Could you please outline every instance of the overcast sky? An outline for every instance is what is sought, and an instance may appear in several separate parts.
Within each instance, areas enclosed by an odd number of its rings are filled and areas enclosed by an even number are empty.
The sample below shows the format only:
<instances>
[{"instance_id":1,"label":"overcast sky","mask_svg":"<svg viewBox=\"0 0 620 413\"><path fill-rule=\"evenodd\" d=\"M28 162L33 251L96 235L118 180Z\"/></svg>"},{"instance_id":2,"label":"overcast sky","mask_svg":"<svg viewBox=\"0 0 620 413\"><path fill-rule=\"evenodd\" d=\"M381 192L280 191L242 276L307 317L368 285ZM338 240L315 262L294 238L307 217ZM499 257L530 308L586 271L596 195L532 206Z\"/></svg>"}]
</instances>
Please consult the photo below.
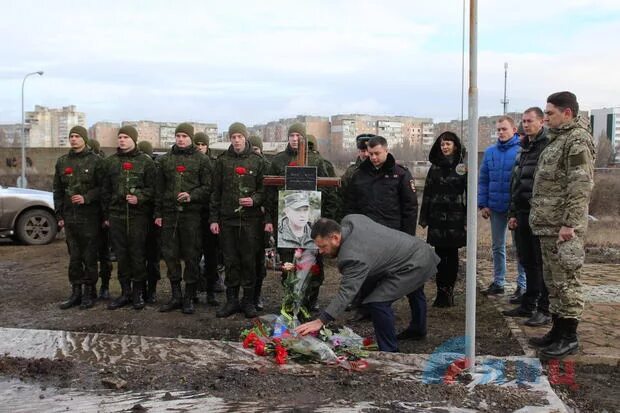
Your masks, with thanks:
<instances>
[{"instance_id":1,"label":"overcast sky","mask_svg":"<svg viewBox=\"0 0 620 413\"><path fill-rule=\"evenodd\" d=\"M302 114L327 116L342 113L366 113L431 117L437 120L459 119L461 109L461 61L463 4L462 0L406 1L189 1L66 1L1 0L0 51L0 124L21 121L21 84L24 74L38 70L46 71L43 77L30 77L26 83L26 110L32 110L35 104L57 107L74 104L87 115L88 125L98 121L144 120L217 122L222 130L235 120L250 125ZM543 105L547 95L563 89L575 92L583 109L620 105L620 0L480 0L479 5L479 114L488 115L502 112L504 61L509 63L508 85L509 109L519 111L533 105Z\"/></svg>"}]
</instances>

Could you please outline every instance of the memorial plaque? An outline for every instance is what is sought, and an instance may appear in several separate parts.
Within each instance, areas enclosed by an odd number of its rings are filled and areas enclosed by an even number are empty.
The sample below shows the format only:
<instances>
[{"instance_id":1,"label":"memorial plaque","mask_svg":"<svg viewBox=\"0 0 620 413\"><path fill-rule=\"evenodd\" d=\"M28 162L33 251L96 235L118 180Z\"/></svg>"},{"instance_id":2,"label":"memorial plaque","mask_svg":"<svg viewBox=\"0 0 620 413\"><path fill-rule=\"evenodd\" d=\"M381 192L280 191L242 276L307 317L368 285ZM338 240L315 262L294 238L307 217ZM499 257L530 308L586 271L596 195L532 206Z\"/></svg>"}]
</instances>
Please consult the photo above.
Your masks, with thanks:
<instances>
[{"instance_id":1,"label":"memorial plaque","mask_svg":"<svg viewBox=\"0 0 620 413\"><path fill-rule=\"evenodd\" d=\"M317 191L317 168L312 166L299 166L291 167L287 166L285 173L285 190L292 190Z\"/></svg>"}]
</instances>

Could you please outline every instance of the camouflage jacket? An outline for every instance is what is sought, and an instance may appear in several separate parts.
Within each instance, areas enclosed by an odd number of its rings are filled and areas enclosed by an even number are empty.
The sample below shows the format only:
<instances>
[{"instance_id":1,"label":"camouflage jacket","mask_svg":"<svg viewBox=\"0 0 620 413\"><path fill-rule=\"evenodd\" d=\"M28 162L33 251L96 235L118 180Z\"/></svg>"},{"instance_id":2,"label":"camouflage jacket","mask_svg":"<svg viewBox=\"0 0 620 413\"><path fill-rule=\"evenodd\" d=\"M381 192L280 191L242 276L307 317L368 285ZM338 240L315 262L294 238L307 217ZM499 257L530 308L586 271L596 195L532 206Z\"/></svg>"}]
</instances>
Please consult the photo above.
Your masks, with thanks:
<instances>
[{"instance_id":1,"label":"camouflage jacket","mask_svg":"<svg viewBox=\"0 0 620 413\"><path fill-rule=\"evenodd\" d=\"M540 155L534 178L534 183L531 201L530 224L534 234L541 236L557 236L562 226L573 227L576 233L583 234L587 228L588 205L593 186L593 174L595 150L586 119L579 117L557 129L549 129L547 135L550 141Z\"/></svg>"},{"instance_id":2,"label":"camouflage jacket","mask_svg":"<svg viewBox=\"0 0 620 413\"><path fill-rule=\"evenodd\" d=\"M242 221L254 219L263 220L264 214L261 208L264 202L264 195L263 178L266 168L264 158L252 152L250 144L246 142L246 147L239 155L234 151L231 144L228 150L220 155L216 161L213 177L213 191L211 195L209 222L233 225L240 225ZM253 201L253 207L240 207L239 198L250 197Z\"/></svg>"},{"instance_id":3,"label":"camouflage jacket","mask_svg":"<svg viewBox=\"0 0 620 413\"><path fill-rule=\"evenodd\" d=\"M170 214L178 212L200 212L204 203L208 201L211 189L212 164L209 158L196 149L194 145L187 148L180 148L174 145L171 150L157 159L157 174L154 218L159 218L166 214ZM186 192L190 194L191 199L189 203L177 203L177 195L181 192Z\"/></svg>"},{"instance_id":4,"label":"camouflage jacket","mask_svg":"<svg viewBox=\"0 0 620 413\"><path fill-rule=\"evenodd\" d=\"M151 216L155 190L156 170L153 160L147 155L137 149L125 153L118 151L104 160L104 173L101 197L102 201L103 219L107 220L111 217L125 217L128 211L130 215L146 215ZM129 193L137 196L138 204L132 205L127 203L126 197Z\"/></svg>"},{"instance_id":5,"label":"camouflage jacket","mask_svg":"<svg viewBox=\"0 0 620 413\"><path fill-rule=\"evenodd\" d=\"M83 151L77 153L72 150L58 159L55 166L53 189L55 212L58 220L63 220L67 223L85 223L93 219L100 220L100 186L103 174L103 159L95 153L87 146ZM74 195L82 195L85 201L84 205L73 204L70 197Z\"/></svg>"},{"instance_id":6,"label":"camouflage jacket","mask_svg":"<svg viewBox=\"0 0 620 413\"><path fill-rule=\"evenodd\" d=\"M268 175L277 176L285 176L286 166L295 161L297 157L297 152L287 144L285 151L280 152L273 157ZM338 209L338 201L336 192L334 188L318 188L322 193L322 211L321 216L329 218L336 218ZM317 167L317 177L332 177L336 175L331 174L324 158L316 151L308 151L308 166L313 166ZM267 192L267 208L271 217L273 218L277 217L278 191L278 187L270 187Z\"/></svg>"}]
</instances>

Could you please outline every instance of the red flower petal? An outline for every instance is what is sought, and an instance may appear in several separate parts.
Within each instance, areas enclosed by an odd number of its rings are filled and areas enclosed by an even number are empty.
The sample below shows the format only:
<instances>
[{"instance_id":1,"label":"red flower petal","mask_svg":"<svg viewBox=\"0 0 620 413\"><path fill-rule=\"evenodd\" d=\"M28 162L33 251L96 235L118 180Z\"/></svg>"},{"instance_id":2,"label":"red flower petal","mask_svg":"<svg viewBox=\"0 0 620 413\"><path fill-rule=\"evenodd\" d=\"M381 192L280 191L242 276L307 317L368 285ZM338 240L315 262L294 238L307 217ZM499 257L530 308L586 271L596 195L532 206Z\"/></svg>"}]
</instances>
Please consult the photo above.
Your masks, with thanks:
<instances>
[{"instance_id":1,"label":"red flower petal","mask_svg":"<svg viewBox=\"0 0 620 413\"><path fill-rule=\"evenodd\" d=\"M293 161L289 162L288 166L298 166L298 163L296 161Z\"/></svg>"},{"instance_id":2,"label":"red flower petal","mask_svg":"<svg viewBox=\"0 0 620 413\"><path fill-rule=\"evenodd\" d=\"M184 173L186 171L186 167L183 165L180 165L176 166L176 171L179 173Z\"/></svg>"},{"instance_id":3,"label":"red flower petal","mask_svg":"<svg viewBox=\"0 0 620 413\"><path fill-rule=\"evenodd\" d=\"M239 175L245 175L247 172L246 168L242 167L243 166L239 166L235 168L235 173Z\"/></svg>"},{"instance_id":4,"label":"red flower petal","mask_svg":"<svg viewBox=\"0 0 620 413\"><path fill-rule=\"evenodd\" d=\"M72 175L73 173L73 168L71 167L66 167L64 171L64 174L67 175Z\"/></svg>"},{"instance_id":5,"label":"red flower petal","mask_svg":"<svg viewBox=\"0 0 620 413\"><path fill-rule=\"evenodd\" d=\"M126 171L132 170L133 168L133 164L130 162L124 162L122 165L122 169Z\"/></svg>"}]
</instances>

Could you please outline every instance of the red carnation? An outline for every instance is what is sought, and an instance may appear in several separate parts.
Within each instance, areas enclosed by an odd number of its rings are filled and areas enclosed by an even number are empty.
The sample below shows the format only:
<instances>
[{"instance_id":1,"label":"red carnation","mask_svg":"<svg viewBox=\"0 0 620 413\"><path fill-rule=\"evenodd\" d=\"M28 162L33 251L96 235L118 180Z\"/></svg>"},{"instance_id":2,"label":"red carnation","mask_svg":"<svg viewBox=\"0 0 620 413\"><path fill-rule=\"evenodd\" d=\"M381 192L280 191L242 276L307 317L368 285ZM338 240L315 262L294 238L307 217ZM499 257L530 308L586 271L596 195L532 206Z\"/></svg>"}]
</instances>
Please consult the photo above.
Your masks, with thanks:
<instances>
[{"instance_id":1,"label":"red carnation","mask_svg":"<svg viewBox=\"0 0 620 413\"><path fill-rule=\"evenodd\" d=\"M186 167L183 165L180 165L176 166L176 171L179 173L184 173L186 171Z\"/></svg>"},{"instance_id":2,"label":"red carnation","mask_svg":"<svg viewBox=\"0 0 620 413\"><path fill-rule=\"evenodd\" d=\"M240 166L235 168L235 173L238 175L245 175L247 172L246 168Z\"/></svg>"},{"instance_id":3,"label":"red carnation","mask_svg":"<svg viewBox=\"0 0 620 413\"><path fill-rule=\"evenodd\" d=\"M296 161L293 161L289 162L288 166L298 166L297 162Z\"/></svg>"},{"instance_id":4,"label":"red carnation","mask_svg":"<svg viewBox=\"0 0 620 413\"><path fill-rule=\"evenodd\" d=\"M286 364L287 360L287 352L286 348L280 345L276 345L275 350L275 362L278 364L283 365L281 364Z\"/></svg>"},{"instance_id":5,"label":"red carnation","mask_svg":"<svg viewBox=\"0 0 620 413\"><path fill-rule=\"evenodd\" d=\"M316 276L320 275L321 269L319 265L317 264L313 264L310 269L311 274L315 276Z\"/></svg>"},{"instance_id":6,"label":"red carnation","mask_svg":"<svg viewBox=\"0 0 620 413\"><path fill-rule=\"evenodd\" d=\"M244 340L243 343L243 347L246 348L252 346L255 341L258 340L258 337L255 332L250 332Z\"/></svg>"},{"instance_id":7,"label":"red carnation","mask_svg":"<svg viewBox=\"0 0 620 413\"><path fill-rule=\"evenodd\" d=\"M366 347L370 346L374 344L374 340L370 337L367 337L363 339L363 346Z\"/></svg>"},{"instance_id":8,"label":"red carnation","mask_svg":"<svg viewBox=\"0 0 620 413\"><path fill-rule=\"evenodd\" d=\"M260 356L264 356L266 355L265 350L265 343L259 339L258 339L254 342L255 354Z\"/></svg>"},{"instance_id":9,"label":"red carnation","mask_svg":"<svg viewBox=\"0 0 620 413\"><path fill-rule=\"evenodd\" d=\"M64 174L67 175L72 175L73 173L73 168L71 167L66 167L64 171Z\"/></svg>"},{"instance_id":10,"label":"red carnation","mask_svg":"<svg viewBox=\"0 0 620 413\"><path fill-rule=\"evenodd\" d=\"M122 169L126 171L129 171L133 169L133 164L130 162L124 162L122 165Z\"/></svg>"}]
</instances>

